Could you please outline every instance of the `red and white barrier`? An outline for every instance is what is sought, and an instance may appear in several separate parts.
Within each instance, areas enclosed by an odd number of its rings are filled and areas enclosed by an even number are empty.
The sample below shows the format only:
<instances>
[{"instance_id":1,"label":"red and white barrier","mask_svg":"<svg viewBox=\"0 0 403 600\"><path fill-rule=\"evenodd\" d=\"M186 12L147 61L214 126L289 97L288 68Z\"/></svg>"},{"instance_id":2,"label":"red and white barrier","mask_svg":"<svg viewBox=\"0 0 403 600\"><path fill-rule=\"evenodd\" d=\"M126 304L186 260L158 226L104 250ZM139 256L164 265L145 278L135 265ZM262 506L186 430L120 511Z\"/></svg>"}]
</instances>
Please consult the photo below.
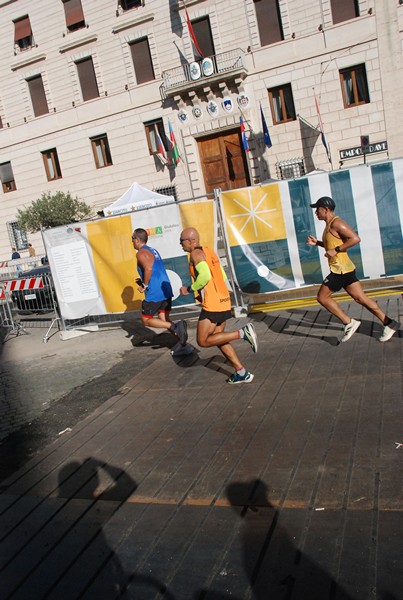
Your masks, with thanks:
<instances>
[{"instance_id":1,"label":"red and white barrier","mask_svg":"<svg viewBox=\"0 0 403 600\"><path fill-rule=\"evenodd\" d=\"M4 282L4 291L9 292L21 290L26 290L39 289L44 287L43 281L41 277L32 277L34 278L21 279L9 280Z\"/></svg>"},{"instance_id":2,"label":"red and white barrier","mask_svg":"<svg viewBox=\"0 0 403 600\"><path fill-rule=\"evenodd\" d=\"M0 289L0 300L6 299L5 298L5 292L3 288L1 286Z\"/></svg>"}]
</instances>

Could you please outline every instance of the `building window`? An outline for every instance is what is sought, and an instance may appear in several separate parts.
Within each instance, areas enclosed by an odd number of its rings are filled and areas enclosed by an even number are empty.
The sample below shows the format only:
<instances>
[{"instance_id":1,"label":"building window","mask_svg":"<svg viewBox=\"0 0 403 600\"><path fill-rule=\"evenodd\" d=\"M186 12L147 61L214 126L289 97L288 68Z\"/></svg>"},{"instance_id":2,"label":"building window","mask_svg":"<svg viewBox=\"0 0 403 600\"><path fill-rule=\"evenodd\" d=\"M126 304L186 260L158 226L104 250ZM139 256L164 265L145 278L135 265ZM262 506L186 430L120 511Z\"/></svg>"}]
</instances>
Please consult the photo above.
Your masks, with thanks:
<instances>
[{"instance_id":1,"label":"building window","mask_svg":"<svg viewBox=\"0 0 403 600\"><path fill-rule=\"evenodd\" d=\"M20 229L18 222L8 222L7 226L9 237L11 247L13 248L15 247L17 251L24 250L28 248L28 242L27 235L25 231Z\"/></svg>"},{"instance_id":2,"label":"building window","mask_svg":"<svg viewBox=\"0 0 403 600\"><path fill-rule=\"evenodd\" d=\"M16 186L12 169L11 162L0 163L0 177L2 184L3 192L5 193L16 190Z\"/></svg>"},{"instance_id":3,"label":"building window","mask_svg":"<svg viewBox=\"0 0 403 600\"><path fill-rule=\"evenodd\" d=\"M359 16L359 5L358 0L331 0L331 7L333 24L335 24L349 20L355 18Z\"/></svg>"},{"instance_id":4,"label":"building window","mask_svg":"<svg viewBox=\"0 0 403 600\"><path fill-rule=\"evenodd\" d=\"M15 21L14 20L15 32L15 46L21 50L25 50L30 48L34 45L32 31L29 16L25 16Z\"/></svg>"},{"instance_id":5,"label":"building window","mask_svg":"<svg viewBox=\"0 0 403 600\"><path fill-rule=\"evenodd\" d=\"M82 7L81 0L62 0L64 5L66 24L67 28L70 32L86 27L84 15Z\"/></svg>"},{"instance_id":6,"label":"building window","mask_svg":"<svg viewBox=\"0 0 403 600\"><path fill-rule=\"evenodd\" d=\"M99 91L94 67L92 57L89 57L80 61L76 62L77 70L81 88L83 99L85 101L98 97L99 97Z\"/></svg>"},{"instance_id":7,"label":"building window","mask_svg":"<svg viewBox=\"0 0 403 600\"><path fill-rule=\"evenodd\" d=\"M208 16L192 21L192 27L199 47L202 53L203 57L206 57L215 55L215 51L211 29L210 25L210 21Z\"/></svg>"},{"instance_id":8,"label":"building window","mask_svg":"<svg viewBox=\"0 0 403 600\"><path fill-rule=\"evenodd\" d=\"M148 147L150 155L162 153L161 152L160 144L162 144L166 153L169 147L166 137L162 119L159 119L151 122L144 123L147 140Z\"/></svg>"},{"instance_id":9,"label":"building window","mask_svg":"<svg viewBox=\"0 0 403 600\"><path fill-rule=\"evenodd\" d=\"M142 0L119 0L118 4L120 8L124 11L131 10L129 9L140 7L142 6Z\"/></svg>"},{"instance_id":10,"label":"building window","mask_svg":"<svg viewBox=\"0 0 403 600\"><path fill-rule=\"evenodd\" d=\"M254 0L256 17L259 30L260 42L262 46L269 45L284 40L283 30L279 5L279 0Z\"/></svg>"},{"instance_id":11,"label":"building window","mask_svg":"<svg viewBox=\"0 0 403 600\"><path fill-rule=\"evenodd\" d=\"M268 91L271 109L273 121L273 124L277 124L286 122L296 120L296 116L292 92L291 84L285 84L285 85L269 89Z\"/></svg>"},{"instance_id":12,"label":"building window","mask_svg":"<svg viewBox=\"0 0 403 600\"><path fill-rule=\"evenodd\" d=\"M137 85L148 81L154 80L155 76L152 61L149 45L147 38L143 38L130 44L130 48L136 77Z\"/></svg>"},{"instance_id":13,"label":"building window","mask_svg":"<svg viewBox=\"0 0 403 600\"><path fill-rule=\"evenodd\" d=\"M98 169L113 165L109 146L108 139L106 133L101 135L90 138L95 161L96 167Z\"/></svg>"},{"instance_id":14,"label":"building window","mask_svg":"<svg viewBox=\"0 0 403 600\"><path fill-rule=\"evenodd\" d=\"M276 163L276 167L277 177L280 179L288 179L301 177L305 175L305 170L304 163L302 158L294 158L296 159L283 160Z\"/></svg>"},{"instance_id":15,"label":"building window","mask_svg":"<svg viewBox=\"0 0 403 600\"><path fill-rule=\"evenodd\" d=\"M62 178L62 175L59 162L56 148L47 150L41 153L43 160L48 181L50 181Z\"/></svg>"},{"instance_id":16,"label":"building window","mask_svg":"<svg viewBox=\"0 0 403 600\"><path fill-rule=\"evenodd\" d=\"M49 112L46 96L44 88L42 76L38 75L34 77L27 80L35 117L40 116Z\"/></svg>"},{"instance_id":17,"label":"building window","mask_svg":"<svg viewBox=\"0 0 403 600\"><path fill-rule=\"evenodd\" d=\"M343 96L344 106L346 108L371 102L370 101L365 66L364 64L351 67L346 69L340 70L340 77Z\"/></svg>"},{"instance_id":18,"label":"building window","mask_svg":"<svg viewBox=\"0 0 403 600\"><path fill-rule=\"evenodd\" d=\"M175 184L173 185L162 186L154 188L153 187L153 191L166 196L172 196L176 202L178 200L176 186Z\"/></svg>"}]
</instances>

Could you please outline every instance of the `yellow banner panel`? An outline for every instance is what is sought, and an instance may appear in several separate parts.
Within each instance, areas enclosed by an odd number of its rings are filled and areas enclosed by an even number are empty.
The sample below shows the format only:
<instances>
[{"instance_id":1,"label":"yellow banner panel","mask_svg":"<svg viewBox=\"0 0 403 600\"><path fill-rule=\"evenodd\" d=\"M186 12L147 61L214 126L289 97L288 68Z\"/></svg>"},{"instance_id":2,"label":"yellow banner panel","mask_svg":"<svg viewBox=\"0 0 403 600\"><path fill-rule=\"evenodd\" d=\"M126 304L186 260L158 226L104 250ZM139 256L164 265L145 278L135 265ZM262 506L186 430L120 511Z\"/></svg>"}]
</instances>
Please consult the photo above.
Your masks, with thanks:
<instances>
[{"instance_id":1,"label":"yellow banner panel","mask_svg":"<svg viewBox=\"0 0 403 600\"><path fill-rule=\"evenodd\" d=\"M201 245L203 245L215 249L215 225L216 221L215 216L215 206L213 201L203 201L201 202L190 202L180 203L179 206L183 229L190 227L196 228L199 232Z\"/></svg>"},{"instance_id":2,"label":"yellow banner panel","mask_svg":"<svg viewBox=\"0 0 403 600\"><path fill-rule=\"evenodd\" d=\"M131 241L132 230L131 215L118 217L91 222L86 225L89 243L92 250L97 277L107 312L123 312L140 309L143 295L138 292L135 280L138 276L137 269L136 254Z\"/></svg>"},{"instance_id":3,"label":"yellow banner panel","mask_svg":"<svg viewBox=\"0 0 403 600\"><path fill-rule=\"evenodd\" d=\"M223 212L230 246L235 246L285 239L286 233L279 188L277 184L266 185L241 189L222 193Z\"/></svg>"}]
</instances>

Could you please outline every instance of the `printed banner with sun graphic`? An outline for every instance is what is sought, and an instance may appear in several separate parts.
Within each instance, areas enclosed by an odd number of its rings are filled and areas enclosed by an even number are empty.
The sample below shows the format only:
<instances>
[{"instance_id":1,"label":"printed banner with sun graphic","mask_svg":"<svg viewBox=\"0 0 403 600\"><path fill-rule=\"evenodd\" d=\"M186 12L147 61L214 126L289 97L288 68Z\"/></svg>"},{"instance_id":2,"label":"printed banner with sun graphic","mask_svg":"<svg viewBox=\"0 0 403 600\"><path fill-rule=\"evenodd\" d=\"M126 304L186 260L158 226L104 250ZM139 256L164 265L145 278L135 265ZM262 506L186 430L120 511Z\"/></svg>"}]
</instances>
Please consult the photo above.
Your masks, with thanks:
<instances>
[{"instance_id":1,"label":"printed banner with sun graphic","mask_svg":"<svg viewBox=\"0 0 403 600\"><path fill-rule=\"evenodd\" d=\"M221 196L221 206L233 269L239 286L242 291L255 294L287 288L294 287L294 279L291 266L279 185L275 184L224 192Z\"/></svg>"}]
</instances>

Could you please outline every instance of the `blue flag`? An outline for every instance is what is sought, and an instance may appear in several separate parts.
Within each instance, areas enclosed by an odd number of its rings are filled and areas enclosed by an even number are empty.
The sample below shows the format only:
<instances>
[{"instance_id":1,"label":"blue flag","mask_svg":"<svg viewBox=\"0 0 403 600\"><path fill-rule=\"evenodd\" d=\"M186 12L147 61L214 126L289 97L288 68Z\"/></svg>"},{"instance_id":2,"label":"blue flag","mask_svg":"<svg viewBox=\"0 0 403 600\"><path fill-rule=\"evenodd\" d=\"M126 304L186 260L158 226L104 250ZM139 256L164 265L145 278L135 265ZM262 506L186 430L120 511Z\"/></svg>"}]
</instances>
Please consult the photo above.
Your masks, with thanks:
<instances>
[{"instance_id":1,"label":"blue flag","mask_svg":"<svg viewBox=\"0 0 403 600\"><path fill-rule=\"evenodd\" d=\"M261 115L263 134L265 144L268 148L272 148L272 144L267 125L264 115L263 110L261 104L260 107Z\"/></svg>"}]
</instances>

